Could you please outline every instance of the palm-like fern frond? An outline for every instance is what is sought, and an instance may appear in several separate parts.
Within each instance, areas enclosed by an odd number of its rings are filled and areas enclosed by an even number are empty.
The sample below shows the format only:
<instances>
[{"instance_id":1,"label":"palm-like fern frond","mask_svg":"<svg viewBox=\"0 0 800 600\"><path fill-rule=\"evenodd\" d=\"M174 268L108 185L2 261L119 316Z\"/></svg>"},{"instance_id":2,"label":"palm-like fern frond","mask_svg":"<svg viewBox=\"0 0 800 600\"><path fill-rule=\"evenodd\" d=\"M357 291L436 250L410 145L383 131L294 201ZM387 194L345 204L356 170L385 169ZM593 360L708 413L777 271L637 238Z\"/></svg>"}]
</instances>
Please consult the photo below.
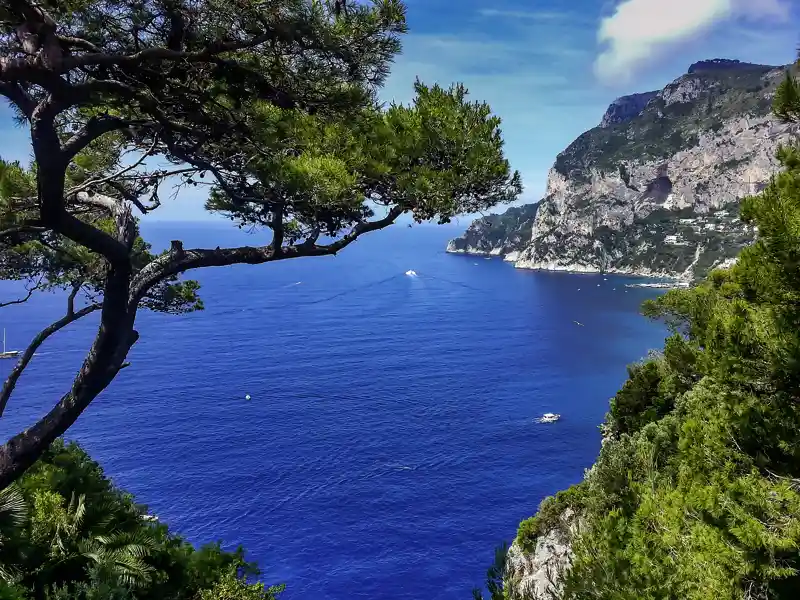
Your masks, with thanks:
<instances>
[{"instance_id":1,"label":"palm-like fern frond","mask_svg":"<svg viewBox=\"0 0 800 600\"><path fill-rule=\"evenodd\" d=\"M131 587L141 587L149 582L154 568L146 562L146 558L150 556L156 546L156 541L148 530L138 530L131 532L112 532L95 536L81 544L81 553L118 582Z\"/></svg>"},{"instance_id":2,"label":"palm-like fern frond","mask_svg":"<svg viewBox=\"0 0 800 600\"><path fill-rule=\"evenodd\" d=\"M17 487L12 485L0 491L0 533L7 528L15 529L24 525L27 519L28 513L27 504L21 492Z\"/></svg>"},{"instance_id":3,"label":"palm-like fern frond","mask_svg":"<svg viewBox=\"0 0 800 600\"><path fill-rule=\"evenodd\" d=\"M10 583L14 581L19 574L19 570L5 558L2 552L8 540L27 522L28 514L27 504L21 492L17 487L12 485L0 491L0 579Z\"/></svg>"},{"instance_id":4,"label":"palm-like fern frond","mask_svg":"<svg viewBox=\"0 0 800 600\"><path fill-rule=\"evenodd\" d=\"M86 514L86 509L85 494L76 495L73 490L67 510L69 518L68 525L70 532L74 534L78 532L83 524Z\"/></svg>"}]
</instances>

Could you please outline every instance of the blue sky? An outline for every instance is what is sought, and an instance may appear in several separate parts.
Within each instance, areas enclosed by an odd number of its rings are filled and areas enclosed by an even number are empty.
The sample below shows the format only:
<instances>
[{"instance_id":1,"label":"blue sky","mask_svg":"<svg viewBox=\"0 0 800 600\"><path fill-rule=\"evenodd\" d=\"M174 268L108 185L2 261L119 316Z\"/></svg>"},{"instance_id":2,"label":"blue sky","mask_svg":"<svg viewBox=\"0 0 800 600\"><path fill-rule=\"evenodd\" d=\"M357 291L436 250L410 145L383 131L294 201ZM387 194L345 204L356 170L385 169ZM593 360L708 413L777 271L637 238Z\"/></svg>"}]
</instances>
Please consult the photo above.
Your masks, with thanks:
<instances>
[{"instance_id":1,"label":"blue sky","mask_svg":"<svg viewBox=\"0 0 800 600\"><path fill-rule=\"evenodd\" d=\"M474 98L487 101L502 119L507 154L514 168L521 172L525 189L522 202L539 200L544 190L547 173L557 154L582 132L598 124L610 101L621 95L660 88L686 71L692 61L720 57L767 64L785 64L794 60L800 36L800 0L492 0L407 0L410 31L381 96L387 101L410 102L415 76L429 84L465 83ZM29 153L26 132L12 127L5 106L0 111L0 157L26 160ZM178 220L208 218L194 189L158 211L152 218Z\"/></svg>"}]
</instances>

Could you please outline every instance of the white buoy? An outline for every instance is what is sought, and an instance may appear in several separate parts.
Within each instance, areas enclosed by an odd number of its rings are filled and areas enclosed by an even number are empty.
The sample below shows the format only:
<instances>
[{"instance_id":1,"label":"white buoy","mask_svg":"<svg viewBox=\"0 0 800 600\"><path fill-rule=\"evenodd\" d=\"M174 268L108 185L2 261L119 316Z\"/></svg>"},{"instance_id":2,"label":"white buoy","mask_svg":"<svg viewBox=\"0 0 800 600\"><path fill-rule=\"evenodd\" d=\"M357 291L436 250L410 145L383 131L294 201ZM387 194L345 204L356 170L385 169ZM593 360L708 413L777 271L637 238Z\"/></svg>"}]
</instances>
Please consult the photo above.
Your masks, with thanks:
<instances>
[{"instance_id":1,"label":"white buoy","mask_svg":"<svg viewBox=\"0 0 800 600\"><path fill-rule=\"evenodd\" d=\"M405 272L405 275L410 276L417 276L416 272L413 270L409 270Z\"/></svg>"},{"instance_id":2,"label":"white buoy","mask_svg":"<svg viewBox=\"0 0 800 600\"><path fill-rule=\"evenodd\" d=\"M249 401L251 398L252 397L248 394L246 394L245 397L245 399Z\"/></svg>"}]
</instances>

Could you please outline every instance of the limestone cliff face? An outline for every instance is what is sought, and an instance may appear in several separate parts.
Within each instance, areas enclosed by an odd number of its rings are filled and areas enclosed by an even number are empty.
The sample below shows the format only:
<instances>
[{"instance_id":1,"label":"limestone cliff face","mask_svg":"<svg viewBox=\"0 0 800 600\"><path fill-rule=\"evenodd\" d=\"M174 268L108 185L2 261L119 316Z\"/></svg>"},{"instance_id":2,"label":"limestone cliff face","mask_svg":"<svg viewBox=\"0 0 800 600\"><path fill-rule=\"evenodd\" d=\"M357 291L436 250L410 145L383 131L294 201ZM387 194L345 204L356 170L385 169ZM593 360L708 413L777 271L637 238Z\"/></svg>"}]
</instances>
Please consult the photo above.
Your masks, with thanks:
<instances>
[{"instance_id":1,"label":"limestone cliff face","mask_svg":"<svg viewBox=\"0 0 800 600\"><path fill-rule=\"evenodd\" d=\"M658 91L649 92L624 96L614 101L608 108L601 121L600 127L604 128L631 120L640 114L649 102L657 95Z\"/></svg>"},{"instance_id":2,"label":"limestone cliff face","mask_svg":"<svg viewBox=\"0 0 800 600\"><path fill-rule=\"evenodd\" d=\"M738 220L738 206L741 198L761 191L778 168L775 153L780 143L788 141L796 131L774 120L770 114L773 91L784 75L784 68L715 61L696 63L689 72L655 94L635 116L585 132L558 156L548 178L546 195L539 204L529 238L495 245L490 227L480 236L476 230L471 246L508 256L520 268L589 272L602 272L692 278L703 276L710 268L729 262L756 234Z\"/></svg>"},{"instance_id":3,"label":"limestone cliff face","mask_svg":"<svg viewBox=\"0 0 800 600\"><path fill-rule=\"evenodd\" d=\"M510 593L510 597L528 600L558 600L563 574L570 566L572 556L571 539L577 530L577 518L572 510L568 509L560 517L560 523L545 534L537 538L535 551L531 554L524 552L516 541L510 546L506 560L506 574L504 584Z\"/></svg>"}]
</instances>

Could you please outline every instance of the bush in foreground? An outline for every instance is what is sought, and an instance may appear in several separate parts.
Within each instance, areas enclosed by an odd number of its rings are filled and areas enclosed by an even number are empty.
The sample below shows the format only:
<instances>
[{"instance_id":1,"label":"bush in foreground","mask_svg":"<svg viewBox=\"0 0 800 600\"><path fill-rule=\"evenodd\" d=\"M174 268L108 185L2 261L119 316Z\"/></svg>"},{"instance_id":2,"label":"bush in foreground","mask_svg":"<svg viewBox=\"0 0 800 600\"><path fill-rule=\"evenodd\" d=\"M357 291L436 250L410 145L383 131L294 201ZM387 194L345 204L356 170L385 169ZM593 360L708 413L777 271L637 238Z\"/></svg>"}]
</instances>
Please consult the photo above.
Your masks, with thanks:
<instances>
[{"instance_id":1,"label":"bush in foreground","mask_svg":"<svg viewBox=\"0 0 800 600\"><path fill-rule=\"evenodd\" d=\"M0 600L141 600L150 599L191 600L273 600L283 587L265 588L263 584L248 581L259 572L255 565L246 561L241 547L234 552L223 551L218 543L196 549L146 513L146 507L136 504L130 495L116 488L98 465L78 446L57 441L16 484L0 493Z\"/></svg>"}]
</instances>

